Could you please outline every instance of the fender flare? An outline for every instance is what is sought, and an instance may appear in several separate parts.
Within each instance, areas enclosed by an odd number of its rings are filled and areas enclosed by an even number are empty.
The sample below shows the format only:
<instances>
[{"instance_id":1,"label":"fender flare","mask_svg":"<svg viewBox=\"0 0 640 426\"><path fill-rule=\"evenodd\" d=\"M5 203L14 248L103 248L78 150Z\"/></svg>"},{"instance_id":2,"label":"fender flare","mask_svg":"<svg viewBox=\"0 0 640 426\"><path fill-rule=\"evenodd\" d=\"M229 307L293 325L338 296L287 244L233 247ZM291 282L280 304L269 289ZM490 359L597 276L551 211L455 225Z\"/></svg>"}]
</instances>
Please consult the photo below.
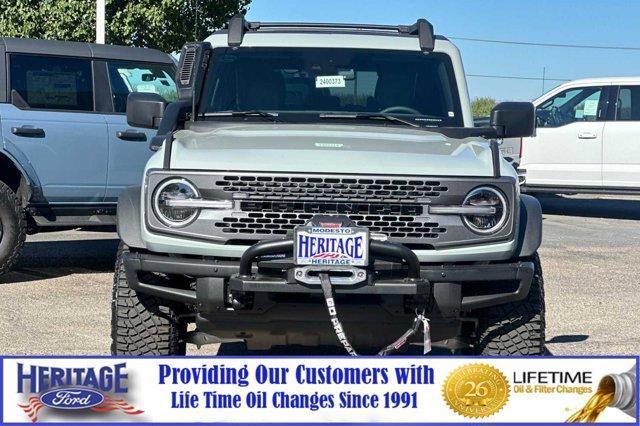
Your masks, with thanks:
<instances>
[{"instance_id":1,"label":"fender flare","mask_svg":"<svg viewBox=\"0 0 640 426\"><path fill-rule=\"evenodd\" d=\"M33 200L38 201L43 200L41 185L37 175L34 169L29 163L25 164L22 163L9 151L0 147L0 157L6 158L16 169L21 176L21 181L19 190L23 192L23 204Z\"/></svg>"},{"instance_id":2,"label":"fender flare","mask_svg":"<svg viewBox=\"0 0 640 426\"><path fill-rule=\"evenodd\" d=\"M141 233L140 212L141 186L131 186L126 188L119 194L117 209L117 231L120 238L127 246L134 248L145 248Z\"/></svg>"},{"instance_id":3,"label":"fender flare","mask_svg":"<svg viewBox=\"0 0 640 426\"><path fill-rule=\"evenodd\" d=\"M40 187L41 185L36 171L30 162L28 156L14 143L9 139L2 135L2 131L0 128L0 136L2 136L2 142L0 145L0 153L4 155L11 160L16 167L20 170L25 177L32 185Z\"/></svg>"},{"instance_id":4,"label":"fender flare","mask_svg":"<svg viewBox=\"0 0 640 426\"><path fill-rule=\"evenodd\" d=\"M520 213L518 235L518 243L515 252L515 257L521 258L533 256L542 243L542 211L540 203L537 199L530 195L520 194Z\"/></svg>"}]
</instances>

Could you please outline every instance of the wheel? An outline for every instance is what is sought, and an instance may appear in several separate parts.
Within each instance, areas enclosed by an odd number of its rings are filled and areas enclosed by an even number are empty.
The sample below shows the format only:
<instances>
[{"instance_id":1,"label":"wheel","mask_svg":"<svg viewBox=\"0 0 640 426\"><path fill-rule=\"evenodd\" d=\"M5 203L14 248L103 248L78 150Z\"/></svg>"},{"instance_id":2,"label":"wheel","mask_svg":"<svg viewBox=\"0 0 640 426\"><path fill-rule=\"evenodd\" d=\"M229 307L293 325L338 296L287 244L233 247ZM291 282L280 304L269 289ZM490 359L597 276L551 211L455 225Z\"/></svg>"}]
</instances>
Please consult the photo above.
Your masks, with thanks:
<instances>
[{"instance_id":1,"label":"wheel","mask_svg":"<svg viewBox=\"0 0 640 426\"><path fill-rule=\"evenodd\" d=\"M0 275L7 273L16 261L24 246L26 235L26 222L25 213L14 191L3 182L0 181Z\"/></svg>"},{"instance_id":2,"label":"wheel","mask_svg":"<svg viewBox=\"0 0 640 426\"><path fill-rule=\"evenodd\" d=\"M179 306L154 296L138 293L131 289L127 280L123 260L124 254L129 252L128 247L121 242L119 249L116 262L112 298L112 309L111 332L112 341L111 348L112 355L186 355L186 345L184 338L187 328L186 322L181 322L179 316ZM144 280L150 282L158 282L169 278L154 274L150 274Z\"/></svg>"},{"instance_id":3,"label":"wheel","mask_svg":"<svg viewBox=\"0 0 640 426\"><path fill-rule=\"evenodd\" d=\"M530 290L526 299L520 301L474 311L471 315L479 319L476 343L474 347L474 353L478 355L491 355L495 356L516 355L546 355L545 340L545 309L543 276L539 257L536 253L531 260L534 262L534 275Z\"/></svg>"}]
</instances>

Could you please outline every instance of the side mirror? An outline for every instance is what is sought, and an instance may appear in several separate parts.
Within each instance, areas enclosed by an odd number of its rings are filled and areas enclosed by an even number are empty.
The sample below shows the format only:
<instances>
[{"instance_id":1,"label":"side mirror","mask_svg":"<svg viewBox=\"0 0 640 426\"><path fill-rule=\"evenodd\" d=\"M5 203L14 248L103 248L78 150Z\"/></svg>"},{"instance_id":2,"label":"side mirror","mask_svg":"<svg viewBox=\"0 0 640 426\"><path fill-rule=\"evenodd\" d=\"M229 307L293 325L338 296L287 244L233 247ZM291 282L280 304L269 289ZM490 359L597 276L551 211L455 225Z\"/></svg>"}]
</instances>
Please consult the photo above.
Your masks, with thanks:
<instances>
[{"instance_id":1,"label":"side mirror","mask_svg":"<svg viewBox=\"0 0 640 426\"><path fill-rule=\"evenodd\" d=\"M130 126L151 129L157 129L164 114L167 103L163 97L155 93L132 92L128 96L126 110L127 122Z\"/></svg>"},{"instance_id":2,"label":"side mirror","mask_svg":"<svg viewBox=\"0 0 640 426\"><path fill-rule=\"evenodd\" d=\"M490 117L490 124L496 131L498 138L527 137L534 135L535 129L535 106L530 102L501 102L492 109Z\"/></svg>"}]
</instances>

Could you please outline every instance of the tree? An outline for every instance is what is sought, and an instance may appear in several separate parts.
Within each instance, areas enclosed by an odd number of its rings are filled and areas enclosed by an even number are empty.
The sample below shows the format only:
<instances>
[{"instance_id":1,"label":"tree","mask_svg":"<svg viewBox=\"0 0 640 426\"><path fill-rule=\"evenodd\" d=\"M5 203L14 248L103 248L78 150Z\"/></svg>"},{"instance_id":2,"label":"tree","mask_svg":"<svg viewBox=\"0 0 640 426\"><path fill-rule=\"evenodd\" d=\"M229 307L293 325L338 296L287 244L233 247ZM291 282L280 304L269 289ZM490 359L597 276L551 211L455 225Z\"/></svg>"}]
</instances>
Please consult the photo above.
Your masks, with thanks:
<instances>
[{"instance_id":1,"label":"tree","mask_svg":"<svg viewBox=\"0 0 640 426\"><path fill-rule=\"evenodd\" d=\"M1 0L0 5L0 36L33 38L54 39L70 41L93 41L95 37L95 2L87 0Z\"/></svg>"},{"instance_id":2,"label":"tree","mask_svg":"<svg viewBox=\"0 0 640 426\"><path fill-rule=\"evenodd\" d=\"M473 100L471 104L472 112L474 117L485 117L489 116L492 109L497 103L495 99L488 97L478 97Z\"/></svg>"},{"instance_id":3,"label":"tree","mask_svg":"<svg viewBox=\"0 0 640 426\"><path fill-rule=\"evenodd\" d=\"M234 13L246 10L250 0L107 0L106 9L106 37L108 43L156 48L168 52L178 51L187 41L202 40L215 29L223 26ZM95 0L0 0L0 36L50 39L91 42L95 41Z\"/></svg>"},{"instance_id":4,"label":"tree","mask_svg":"<svg viewBox=\"0 0 640 426\"><path fill-rule=\"evenodd\" d=\"M109 43L117 44L152 47L168 52L178 51L186 42L205 39L215 28L220 28L238 11L245 10L251 0L139 0L134 2L130 0L111 0L107 5L107 39Z\"/></svg>"}]
</instances>

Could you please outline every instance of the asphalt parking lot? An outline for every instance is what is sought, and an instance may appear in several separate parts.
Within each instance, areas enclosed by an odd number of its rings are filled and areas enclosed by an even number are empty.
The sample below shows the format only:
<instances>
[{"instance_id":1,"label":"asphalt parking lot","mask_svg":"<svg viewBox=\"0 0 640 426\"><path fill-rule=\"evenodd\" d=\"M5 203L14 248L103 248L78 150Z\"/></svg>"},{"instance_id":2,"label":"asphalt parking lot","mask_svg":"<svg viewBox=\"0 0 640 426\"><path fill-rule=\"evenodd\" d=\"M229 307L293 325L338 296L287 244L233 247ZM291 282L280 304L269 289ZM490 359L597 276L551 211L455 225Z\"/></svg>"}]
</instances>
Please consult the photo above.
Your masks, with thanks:
<instances>
[{"instance_id":1,"label":"asphalt parking lot","mask_svg":"<svg viewBox=\"0 0 640 426\"><path fill-rule=\"evenodd\" d=\"M638 332L638 307L640 303L640 266L637 258L640 247L640 197L584 196L547 196L541 198L544 211L544 241L540 251L544 269L547 309L547 346L553 355L639 354L640 350L640 336ZM118 240L114 233L67 231L41 234L29 237L22 257L12 272L0 278L0 346L2 354L109 354L109 330L112 272ZM190 349L192 353L208 354L216 352L216 347L205 347L201 350Z\"/></svg>"}]
</instances>

